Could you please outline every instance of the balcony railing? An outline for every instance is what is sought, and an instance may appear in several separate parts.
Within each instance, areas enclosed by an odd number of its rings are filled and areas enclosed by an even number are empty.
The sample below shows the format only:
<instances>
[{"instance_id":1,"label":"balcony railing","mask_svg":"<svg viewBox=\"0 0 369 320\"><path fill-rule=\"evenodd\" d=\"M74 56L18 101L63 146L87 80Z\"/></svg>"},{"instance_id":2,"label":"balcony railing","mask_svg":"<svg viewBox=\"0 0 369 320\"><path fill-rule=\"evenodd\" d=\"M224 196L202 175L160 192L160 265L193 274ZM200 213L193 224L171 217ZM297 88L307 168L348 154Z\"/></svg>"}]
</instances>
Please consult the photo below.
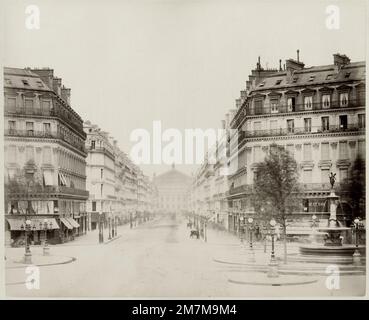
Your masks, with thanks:
<instances>
[{"instance_id":1,"label":"balcony railing","mask_svg":"<svg viewBox=\"0 0 369 320\"><path fill-rule=\"evenodd\" d=\"M240 142L245 138L267 136L281 136L301 134L320 133L324 133L345 132L360 131L365 132L365 127L359 127L358 124L349 124L347 125L335 125L317 126L295 127L274 129L260 130L245 131L239 136Z\"/></svg>"},{"instance_id":2,"label":"balcony railing","mask_svg":"<svg viewBox=\"0 0 369 320\"><path fill-rule=\"evenodd\" d=\"M64 113L60 111L58 111L54 109L44 109L40 108L38 109L21 107L23 108L13 108L5 107L4 111L6 115L19 115L40 116L53 117L57 117L61 119L67 123L73 128L81 135L85 138L86 134L83 130L83 124L67 116L67 113Z\"/></svg>"},{"instance_id":3,"label":"balcony railing","mask_svg":"<svg viewBox=\"0 0 369 320\"><path fill-rule=\"evenodd\" d=\"M43 197L47 196L51 194L65 194L70 195L81 196L87 198L88 198L89 194L90 193L86 190L78 189L65 186L45 186L41 188L39 189L41 190L26 192L27 191L12 192L11 197L23 198L36 197L40 196Z\"/></svg>"},{"instance_id":4,"label":"balcony railing","mask_svg":"<svg viewBox=\"0 0 369 320\"><path fill-rule=\"evenodd\" d=\"M325 110L347 108L365 106L365 101L361 100L350 100L343 104L341 101L330 101L330 103L315 102L308 104L303 103L301 104L296 104L288 106L287 104L280 104L273 108L271 106L255 107L248 106L246 110L246 116L267 114L290 113L308 111Z\"/></svg>"},{"instance_id":5,"label":"balcony railing","mask_svg":"<svg viewBox=\"0 0 369 320\"><path fill-rule=\"evenodd\" d=\"M79 144L71 142L66 136L60 133L51 131L47 131L27 130L5 129L4 135L6 136L25 137L48 138L55 139L59 139L64 141L81 151L85 152L84 144L83 143Z\"/></svg>"}]
</instances>

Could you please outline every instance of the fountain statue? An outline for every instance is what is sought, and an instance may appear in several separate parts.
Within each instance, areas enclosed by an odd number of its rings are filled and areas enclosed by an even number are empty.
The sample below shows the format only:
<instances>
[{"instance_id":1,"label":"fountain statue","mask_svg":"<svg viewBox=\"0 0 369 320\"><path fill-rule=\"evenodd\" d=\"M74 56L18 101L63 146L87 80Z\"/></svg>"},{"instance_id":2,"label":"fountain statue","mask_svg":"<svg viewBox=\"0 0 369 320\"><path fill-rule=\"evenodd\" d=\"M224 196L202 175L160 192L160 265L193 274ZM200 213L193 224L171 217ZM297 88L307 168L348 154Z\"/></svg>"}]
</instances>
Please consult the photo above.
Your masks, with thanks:
<instances>
[{"instance_id":1,"label":"fountain statue","mask_svg":"<svg viewBox=\"0 0 369 320\"><path fill-rule=\"evenodd\" d=\"M309 245L300 245L300 252L302 255L335 256L345 256L352 255L355 249L355 246L347 244L343 244L343 237L347 231L352 230L349 228L341 225L337 218L336 212L340 197L336 195L334 189L334 185L336 181L336 174L331 172L329 176L330 183L331 187L329 195L327 196L327 200L329 212L329 216L327 226L321 226L317 227L318 231L325 234L324 244L313 242Z\"/></svg>"}]
</instances>

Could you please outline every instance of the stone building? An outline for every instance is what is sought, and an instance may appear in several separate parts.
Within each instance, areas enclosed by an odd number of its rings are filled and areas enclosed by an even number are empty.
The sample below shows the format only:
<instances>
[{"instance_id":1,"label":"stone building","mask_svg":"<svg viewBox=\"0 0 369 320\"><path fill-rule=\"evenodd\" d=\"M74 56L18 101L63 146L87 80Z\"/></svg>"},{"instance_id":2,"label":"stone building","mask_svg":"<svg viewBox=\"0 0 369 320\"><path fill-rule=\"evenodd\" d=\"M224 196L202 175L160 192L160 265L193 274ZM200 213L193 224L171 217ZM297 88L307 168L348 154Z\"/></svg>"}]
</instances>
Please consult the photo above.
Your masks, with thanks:
<instances>
[{"instance_id":1,"label":"stone building","mask_svg":"<svg viewBox=\"0 0 369 320\"><path fill-rule=\"evenodd\" d=\"M293 219L309 219L315 213L323 222L326 217L326 196L330 193L329 172L337 173L336 191L339 192L340 184L348 177L350 168L357 157L365 158L365 62L351 62L347 56L340 54L333 54L333 64L311 67L307 67L300 61L298 52L297 60L287 59L283 69L281 63L278 69L263 69L259 60L248 79L245 90L241 91L241 97L236 102L236 110L231 112L229 128L238 132L237 144L230 145L230 166L236 168L236 172L228 177L229 189L226 193L228 218L228 228L235 231L242 215L254 215L251 199L254 177L258 169L258 165L269 152L269 146L273 143L284 146L297 161L302 192L299 196L301 200L301 206ZM343 224L350 223L353 214L343 198L339 218ZM201 175L195 178L201 179Z\"/></svg>"},{"instance_id":2,"label":"stone building","mask_svg":"<svg viewBox=\"0 0 369 320\"><path fill-rule=\"evenodd\" d=\"M188 212L190 208L189 201L189 196L188 191L192 180L191 177L175 169L175 165L173 163L171 170L159 175L154 177L153 183L157 190L157 210L163 213L173 214L185 212Z\"/></svg>"},{"instance_id":3,"label":"stone building","mask_svg":"<svg viewBox=\"0 0 369 320\"><path fill-rule=\"evenodd\" d=\"M87 217L85 207L85 200L89 197L86 188L86 154L84 146L86 136L83 130L83 122L81 118L71 107L70 97L71 89L63 87L61 78L55 77L52 69L32 69L4 68L4 115L5 131L4 135L5 175L5 200L6 236L7 242L23 241L25 220L31 220L31 238L34 243L39 243L42 237L45 221L48 226L47 235L50 242L64 242L87 231Z\"/></svg>"},{"instance_id":4,"label":"stone building","mask_svg":"<svg viewBox=\"0 0 369 320\"><path fill-rule=\"evenodd\" d=\"M106 132L101 130L98 126L86 121L83 126L87 136L86 143L86 149L88 153L87 160L87 188L90 194L87 204L87 210L91 229L96 229L99 221L103 222L105 227L114 223L124 223L138 220L143 221L151 211L153 198L153 190L152 185L147 176L145 176L138 166L134 164L124 152L118 147L117 140L115 140Z\"/></svg>"}]
</instances>

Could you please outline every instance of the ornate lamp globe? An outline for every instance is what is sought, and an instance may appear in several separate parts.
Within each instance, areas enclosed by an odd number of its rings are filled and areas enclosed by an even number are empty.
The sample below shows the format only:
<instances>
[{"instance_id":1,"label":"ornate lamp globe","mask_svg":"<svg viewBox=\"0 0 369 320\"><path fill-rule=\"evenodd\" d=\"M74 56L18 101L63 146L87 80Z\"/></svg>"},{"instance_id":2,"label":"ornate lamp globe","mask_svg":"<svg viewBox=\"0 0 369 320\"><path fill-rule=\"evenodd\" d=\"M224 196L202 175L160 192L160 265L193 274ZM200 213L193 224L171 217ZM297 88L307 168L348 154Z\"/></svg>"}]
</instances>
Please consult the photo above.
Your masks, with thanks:
<instances>
[{"instance_id":1,"label":"ornate lamp globe","mask_svg":"<svg viewBox=\"0 0 369 320\"><path fill-rule=\"evenodd\" d=\"M355 218L354 222L356 225L359 224L360 221L359 218Z\"/></svg>"},{"instance_id":2,"label":"ornate lamp globe","mask_svg":"<svg viewBox=\"0 0 369 320\"><path fill-rule=\"evenodd\" d=\"M27 226L30 226L31 224L31 220L27 219L25 223L26 223Z\"/></svg>"},{"instance_id":3,"label":"ornate lamp globe","mask_svg":"<svg viewBox=\"0 0 369 320\"><path fill-rule=\"evenodd\" d=\"M270 221L270 225L273 227L275 227L276 223L275 219L271 219Z\"/></svg>"},{"instance_id":4,"label":"ornate lamp globe","mask_svg":"<svg viewBox=\"0 0 369 320\"><path fill-rule=\"evenodd\" d=\"M248 218L248 222L251 224L253 222L253 218L249 217L251 218Z\"/></svg>"}]
</instances>

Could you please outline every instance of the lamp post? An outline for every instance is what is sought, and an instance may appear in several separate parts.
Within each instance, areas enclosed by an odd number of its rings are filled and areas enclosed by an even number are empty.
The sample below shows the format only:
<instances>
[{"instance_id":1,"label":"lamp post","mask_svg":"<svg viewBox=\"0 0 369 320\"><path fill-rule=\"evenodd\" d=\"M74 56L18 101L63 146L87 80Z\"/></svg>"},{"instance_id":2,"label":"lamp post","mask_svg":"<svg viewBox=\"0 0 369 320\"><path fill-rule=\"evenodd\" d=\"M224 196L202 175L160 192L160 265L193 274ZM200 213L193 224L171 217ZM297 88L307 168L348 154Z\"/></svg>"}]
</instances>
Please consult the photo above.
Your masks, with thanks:
<instances>
[{"instance_id":1,"label":"lamp post","mask_svg":"<svg viewBox=\"0 0 369 320\"><path fill-rule=\"evenodd\" d=\"M44 219L43 222L40 222L40 230L43 230L44 236L44 242L43 251L43 255L49 255L49 249L47 239L47 230L52 228L52 222L49 223L47 219Z\"/></svg>"},{"instance_id":2,"label":"lamp post","mask_svg":"<svg viewBox=\"0 0 369 320\"><path fill-rule=\"evenodd\" d=\"M317 216L314 214L312 217L312 230L313 228L312 237L312 243L315 244L316 242L316 234L317 220Z\"/></svg>"},{"instance_id":3,"label":"lamp post","mask_svg":"<svg viewBox=\"0 0 369 320\"><path fill-rule=\"evenodd\" d=\"M244 241L243 233L244 223L244 218L242 215L240 218L240 238L241 246L243 245Z\"/></svg>"},{"instance_id":4,"label":"lamp post","mask_svg":"<svg viewBox=\"0 0 369 320\"><path fill-rule=\"evenodd\" d=\"M29 244L28 234L31 229L31 220L27 219L25 222L25 225L22 224L20 229L25 231L25 250L24 259L24 263L28 264L32 264L32 256Z\"/></svg>"},{"instance_id":5,"label":"lamp post","mask_svg":"<svg viewBox=\"0 0 369 320\"><path fill-rule=\"evenodd\" d=\"M207 221L205 217L204 222L204 241L207 242Z\"/></svg>"},{"instance_id":6,"label":"lamp post","mask_svg":"<svg viewBox=\"0 0 369 320\"><path fill-rule=\"evenodd\" d=\"M249 238L250 236L249 240L249 244L251 251L253 248L252 238L253 224L253 219L251 216L249 219L248 217L249 229L250 234Z\"/></svg>"},{"instance_id":7,"label":"lamp post","mask_svg":"<svg viewBox=\"0 0 369 320\"><path fill-rule=\"evenodd\" d=\"M108 220L108 228L109 232L108 237L109 241L112 237L111 236L111 218L109 215Z\"/></svg>"},{"instance_id":8,"label":"lamp post","mask_svg":"<svg viewBox=\"0 0 369 320\"><path fill-rule=\"evenodd\" d=\"M355 251L353 255L353 263L356 265L360 265L361 263L361 255L358 248L359 246L358 236L359 232L359 228L360 220L359 218L355 218L354 222L355 238Z\"/></svg>"},{"instance_id":9,"label":"lamp post","mask_svg":"<svg viewBox=\"0 0 369 320\"><path fill-rule=\"evenodd\" d=\"M278 264L275 258L274 238L275 232L276 221L273 219L272 219L270 221L271 230L270 234L272 238L272 246L271 257L269 265L269 268L267 276L273 278L279 277L278 270Z\"/></svg>"},{"instance_id":10,"label":"lamp post","mask_svg":"<svg viewBox=\"0 0 369 320\"><path fill-rule=\"evenodd\" d=\"M103 223L103 216L101 211L99 214L99 243L103 243L104 242L103 235L103 226L104 228Z\"/></svg>"}]
</instances>

